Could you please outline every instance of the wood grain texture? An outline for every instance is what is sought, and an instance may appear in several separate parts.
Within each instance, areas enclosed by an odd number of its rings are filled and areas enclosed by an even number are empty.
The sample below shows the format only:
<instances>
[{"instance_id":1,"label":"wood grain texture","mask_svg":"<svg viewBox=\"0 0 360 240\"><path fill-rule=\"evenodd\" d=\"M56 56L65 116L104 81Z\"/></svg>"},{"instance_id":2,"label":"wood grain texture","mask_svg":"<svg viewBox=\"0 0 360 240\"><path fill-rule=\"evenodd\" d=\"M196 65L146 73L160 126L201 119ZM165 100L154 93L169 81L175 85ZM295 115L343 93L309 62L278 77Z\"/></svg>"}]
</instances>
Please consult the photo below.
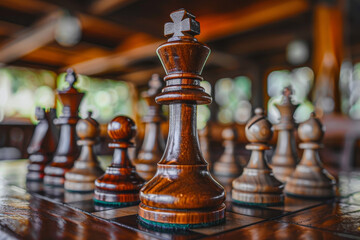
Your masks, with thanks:
<instances>
[{"instance_id":1,"label":"wood grain texture","mask_svg":"<svg viewBox=\"0 0 360 240\"><path fill-rule=\"evenodd\" d=\"M292 92L290 87L286 87L283 92L283 96L280 104L276 104L276 106L280 112L280 122L274 126L274 130L278 132L278 137L275 152L271 160L271 166L276 177L276 178L282 182L286 182L286 178L292 174L295 169L298 159L295 142L294 132L295 128L295 123L293 117L295 111L297 106L292 103L291 96Z\"/></svg>"},{"instance_id":2,"label":"wood grain texture","mask_svg":"<svg viewBox=\"0 0 360 240\"><path fill-rule=\"evenodd\" d=\"M285 193L298 197L317 198L330 198L335 196L336 192L336 181L334 177L329 174L323 166L319 156L318 150L322 147L321 143L324 133L324 129L322 124L318 118L312 112L310 119L299 125L298 134L302 142L299 147L304 149L303 155L293 174L288 179L285 186Z\"/></svg>"},{"instance_id":3,"label":"wood grain texture","mask_svg":"<svg viewBox=\"0 0 360 240\"><path fill-rule=\"evenodd\" d=\"M160 93L162 88L163 84L158 74L154 74L149 82L149 87L148 91L142 93L142 97L146 100L148 107L148 111L142 120L145 124L145 129L144 140L141 147L137 157L134 161L135 166L138 173L141 177L147 181L151 179L155 175L158 163L162 155L165 148L165 142L161 133L161 124L165 119L162 113L161 106L155 102L155 96Z\"/></svg>"},{"instance_id":4,"label":"wood grain texture","mask_svg":"<svg viewBox=\"0 0 360 240\"><path fill-rule=\"evenodd\" d=\"M165 35L169 37L168 41L160 46L157 50L158 54L167 74L165 78L166 86L156 98L157 103L168 104L170 113L169 134L164 154L158 165L157 174L140 190L140 200L139 217L154 222L177 224L205 224L223 221L225 217L225 195L224 188L213 179L208 170L207 165L200 151L199 143L196 126L196 104L207 104L211 103L211 98L200 85L202 69L210 52L209 47L198 42L194 37L199 29L194 16L185 10L179 10L171 13L172 23L166 24Z\"/></svg>"},{"instance_id":5,"label":"wood grain texture","mask_svg":"<svg viewBox=\"0 0 360 240\"><path fill-rule=\"evenodd\" d=\"M62 91L57 91L57 95L63 105L63 109L62 116L58 119L55 120L55 124L60 125L60 135L59 142L52 161L45 169L44 183L47 185L63 186L65 179L65 173L71 169L79 153L79 149L76 143L76 132L75 128L78 120L78 109L84 94L79 92L74 88L74 84L77 80L77 77L75 73L72 69L68 69L65 79L69 83L69 87Z\"/></svg>"},{"instance_id":6,"label":"wood grain texture","mask_svg":"<svg viewBox=\"0 0 360 240\"><path fill-rule=\"evenodd\" d=\"M252 151L250 159L242 175L233 181L232 199L237 203L263 205L277 205L282 204L284 200L283 191L284 186L280 181L275 178L271 168L268 165L265 159L264 151L270 148L265 144L272 138L272 125L265 117L262 109L258 108L255 111L256 115L251 119L248 122L245 128L245 132L248 139L251 143L246 146L247 149Z\"/></svg>"},{"instance_id":7,"label":"wood grain texture","mask_svg":"<svg viewBox=\"0 0 360 240\"><path fill-rule=\"evenodd\" d=\"M92 192L95 188L94 181L104 173L100 166L97 158L93 150L93 147L95 143L100 131L98 122L95 119L91 118L91 113L89 113L87 118L79 120L76 126L76 131L78 136L80 140L77 141L78 145L82 147L80 155L78 159L76 160L73 168L65 174L65 182L64 186L65 190L79 192Z\"/></svg>"},{"instance_id":8,"label":"wood grain texture","mask_svg":"<svg viewBox=\"0 0 360 240\"><path fill-rule=\"evenodd\" d=\"M132 165L128 155L128 147L134 146L130 141L136 134L136 126L133 120L125 116L116 116L108 125L108 134L112 140L108 147L115 149L111 165L106 170L105 174L95 180L95 194L94 198L99 201L105 202L110 204L112 203L127 204L136 204L139 200L139 191L145 181L137 174L134 166Z\"/></svg>"},{"instance_id":9,"label":"wood grain texture","mask_svg":"<svg viewBox=\"0 0 360 240\"><path fill-rule=\"evenodd\" d=\"M44 177L44 170L46 165L52 160L57 144L57 131L54 126L53 121L55 117L55 109L50 109L47 111L39 107L36 107L35 114L39 122L36 127L30 143L27 150L29 155L29 162L27 175L26 177L28 181L42 181Z\"/></svg>"}]
</instances>

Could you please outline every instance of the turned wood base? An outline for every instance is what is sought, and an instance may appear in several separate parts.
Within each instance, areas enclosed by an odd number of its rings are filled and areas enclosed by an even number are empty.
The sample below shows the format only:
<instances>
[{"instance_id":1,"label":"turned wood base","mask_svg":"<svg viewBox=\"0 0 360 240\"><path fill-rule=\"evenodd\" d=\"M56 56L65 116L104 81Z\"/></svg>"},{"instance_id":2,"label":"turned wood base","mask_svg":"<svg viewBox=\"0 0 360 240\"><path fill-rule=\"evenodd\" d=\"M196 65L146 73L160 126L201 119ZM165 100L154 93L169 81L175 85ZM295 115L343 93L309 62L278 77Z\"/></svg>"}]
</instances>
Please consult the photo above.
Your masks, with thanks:
<instances>
[{"instance_id":1,"label":"turned wood base","mask_svg":"<svg viewBox=\"0 0 360 240\"><path fill-rule=\"evenodd\" d=\"M27 181L43 181L43 179L45 175L44 170L46 165L49 161L49 158L43 155L39 154L34 154L29 157L30 164L29 162L28 169L28 171L26 177Z\"/></svg>"},{"instance_id":2,"label":"turned wood base","mask_svg":"<svg viewBox=\"0 0 360 240\"><path fill-rule=\"evenodd\" d=\"M301 166L296 169L302 168L306 168L305 171L309 172L308 176L304 175L302 176L290 177L287 182L285 186L285 194L295 197L302 198L332 198L336 196L336 183L334 178L324 169L317 171L320 169L312 169L308 166L309 167Z\"/></svg>"},{"instance_id":3,"label":"turned wood base","mask_svg":"<svg viewBox=\"0 0 360 240\"><path fill-rule=\"evenodd\" d=\"M94 190L95 188L95 181L103 172L100 168L80 169L74 169L73 167L73 169L65 174L65 181L64 186L65 190L69 191L80 192L90 192Z\"/></svg>"},{"instance_id":4,"label":"turned wood base","mask_svg":"<svg viewBox=\"0 0 360 240\"><path fill-rule=\"evenodd\" d=\"M143 185L144 180L139 177L134 168L119 168L111 166L107 168L106 173L95 181L95 194L94 199L99 202L118 203L137 203L140 201L139 196L139 191Z\"/></svg>"},{"instance_id":5,"label":"turned wood base","mask_svg":"<svg viewBox=\"0 0 360 240\"><path fill-rule=\"evenodd\" d=\"M255 205L268 206L272 206L283 205L284 199L284 195L282 194L276 194L256 193L248 193L232 189L232 198L235 203L247 205Z\"/></svg>"},{"instance_id":6,"label":"turned wood base","mask_svg":"<svg viewBox=\"0 0 360 240\"><path fill-rule=\"evenodd\" d=\"M276 178L277 179L281 182L285 183L287 179L294 171L296 166L277 165L275 165L271 164L272 170Z\"/></svg>"},{"instance_id":7,"label":"turned wood base","mask_svg":"<svg viewBox=\"0 0 360 240\"><path fill-rule=\"evenodd\" d=\"M149 221L167 224L203 224L216 222L220 222L225 219L225 208L226 208L225 204L221 204L219 207L212 209L175 209L153 208L145 205L141 203L139 206L139 216L144 219Z\"/></svg>"},{"instance_id":8,"label":"turned wood base","mask_svg":"<svg viewBox=\"0 0 360 240\"><path fill-rule=\"evenodd\" d=\"M46 166L44 170L45 173L44 182L45 185L62 186L64 186L66 172L70 170L73 166L75 159L75 157L63 156L59 156L54 158L53 162L50 163L50 165Z\"/></svg>"}]
</instances>

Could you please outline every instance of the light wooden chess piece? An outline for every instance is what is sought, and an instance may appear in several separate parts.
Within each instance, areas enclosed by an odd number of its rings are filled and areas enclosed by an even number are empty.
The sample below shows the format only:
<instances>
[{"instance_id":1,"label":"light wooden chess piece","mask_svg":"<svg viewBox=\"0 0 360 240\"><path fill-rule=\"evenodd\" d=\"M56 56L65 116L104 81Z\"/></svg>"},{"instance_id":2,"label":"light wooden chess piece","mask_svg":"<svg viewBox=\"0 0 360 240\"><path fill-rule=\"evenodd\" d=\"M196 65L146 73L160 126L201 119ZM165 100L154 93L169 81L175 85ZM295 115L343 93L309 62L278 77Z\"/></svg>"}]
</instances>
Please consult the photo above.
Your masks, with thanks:
<instances>
[{"instance_id":1,"label":"light wooden chess piece","mask_svg":"<svg viewBox=\"0 0 360 240\"><path fill-rule=\"evenodd\" d=\"M276 148L270 164L277 179L282 182L286 182L286 178L292 174L295 169L298 159L296 148L294 133L295 128L295 124L293 116L297 106L291 102L291 96L292 92L290 87L286 87L283 92L283 96L280 104L275 104L280 113L280 123L274 125L274 129L278 132L278 136Z\"/></svg>"},{"instance_id":2,"label":"light wooden chess piece","mask_svg":"<svg viewBox=\"0 0 360 240\"><path fill-rule=\"evenodd\" d=\"M91 192L96 188L94 183L97 178L101 176L104 172L100 167L96 156L93 150L93 147L99 134L99 125L97 121L91 117L91 112L89 112L87 119L80 119L76 126L76 132L79 139L77 142L78 145L82 147L80 155L78 159L76 160L73 168L65 174L65 182L64 186L65 190L75 192Z\"/></svg>"},{"instance_id":3,"label":"light wooden chess piece","mask_svg":"<svg viewBox=\"0 0 360 240\"><path fill-rule=\"evenodd\" d=\"M304 150L301 161L297 166L293 174L288 179L285 186L285 194L293 196L307 198L330 198L335 196L336 188L335 186L336 182L334 177L329 174L323 166L319 156L318 150L322 147L321 142L324 134L324 130L323 126L318 118L316 118L315 113L312 113L310 119L300 124L298 130L298 135L302 142L299 147Z\"/></svg>"},{"instance_id":4,"label":"light wooden chess piece","mask_svg":"<svg viewBox=\"0 0 360 240\"><path fill-rule=\"evenodd\" d=\"M57 95L63 104L63 109L62 114L59 118L54 120L56 125L60 125L60 136L57 147L52 162L45 167L45 171L44 184L53 186L62 187L64 186L65 177L65 173L73 167L75 161L79 154L79 149L76 143L76 135L75 128L79 118L78 113L78 109L84 94L77 91L74 85L77 80L77 77L75 73L72 69L68 69L65 79L69 83L69 87L62 91L58 91Z\"/></svg>"},{"instance_id":5,"label":"light wooden chess piece","mask_svg":"<svg viewBox=\"0 0 360 240\"><path fill-rule=\"evenodd\" d=\"M148 105L148 113L144 116L143 121L145 124L145 129L144 140L142 144L141 148L137 157L134 161L137 171L140 176L147 181L151 179L155 175L157 168L157 163L161 157L165 148L165 142L162 135L161 130L161 124L166 118L162 115L161 106L155 102L155 96L160 93L163 85L161 80L158 74L154 74L149 82L149 90L142 94Z\"/></svg>"},{"instance_id":6,"label":"light wooden chess piece","mask_svg":"<svg viewBox=\"0 0 360 240\"><path fill-rule=\"evenodd\" d=\"M161 45L157 50L158 55L167 73L165 78L166 86L156 98L158 104L169 104L169 134L165 151L163 157L158 163L157 173L140 191L139 217L143 223L154 227L169 228L187 228L202 227L222 223L225 219L225 189L213 179L207 168L207 163L203 158L200 150L196 125L197 111L197 104L211 104L211 98L199 84L203 79L200 75L204 65L210 53L210 48L196 40L194 36L199 34L200 27L194 16L185 10L173 11L170 16L173 22L165 24L165 36L169 38L167 42Z\"/></svg>"},{"instance_id":7,"label":"light wooden chess piece","mask_svg":"<svg viewBox=\"0 0 360 240\"><path fill-rule=\"evenodd\" d=\"M234 152L236 136L236 130L232 127L228 127L230 128L225 128L222 132L222 137L224 140L223 144L224 146L224 151L220 158L214 165L214 175L217 180L224 186L228 193L232 192L231 191L231 185L233 180L242 173L243 170L239 162L237 162L236 157Z\"/></svg>"},{"instance_id":8,"label":"light wooden chess piece","mask_svg":"<svg viewBox=\"0 0 360 240\"><path fill-rule=\"evenodd\" d=\"M258 205L262 206L277 205L283 204L284 199L283 194L283 184L275 178L271 168L268 165L265 159L264 151L271 148L266 144L272 138L272 125L265 117L262 109L258 108L255 111L255 116L246 124L245 131L247 139L251 142L245 147L247 149L252 151L250 159L246 167L245 167L242 175L233 181L232 199L236 203L248 205Z\"/></svg>"},{"instance_id":9,"label":"light wooden chess piece","mask_svg":"<svg viewBox=\"0 0 360 240\"><path fill-rule=\"evenodd\" d=\"M108 134L112 141L109 145L110 148L114 148L114 153L111 165L106 170L105 174L103 175L95 181L95 193L94 200L97 204L121 206L137 205L139 202L139 192L145 181L136 173L135 168L131 163L128 154L128 148L135 145L130 141L136 134L136 126L133 120L125 116L116 116L108 125Z\"/></svg>"}]
</instances>

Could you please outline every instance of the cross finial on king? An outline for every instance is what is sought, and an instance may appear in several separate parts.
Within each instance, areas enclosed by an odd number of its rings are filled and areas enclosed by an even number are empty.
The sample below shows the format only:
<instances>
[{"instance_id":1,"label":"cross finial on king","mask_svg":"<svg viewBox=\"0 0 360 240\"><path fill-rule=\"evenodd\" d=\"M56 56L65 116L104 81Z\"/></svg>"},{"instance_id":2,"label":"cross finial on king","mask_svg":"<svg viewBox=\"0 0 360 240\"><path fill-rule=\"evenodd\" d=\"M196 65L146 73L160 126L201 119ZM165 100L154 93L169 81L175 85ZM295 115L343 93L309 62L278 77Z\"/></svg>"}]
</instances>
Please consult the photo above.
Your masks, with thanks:
<instances>
[{"instance_id":1,"label":"cross finial on king","mask_svg":"<svg viewBox=\"0 0 360 240\"><path fill-rule=\"evenodd\" d=\"M170 14L170 16L173 22L169 22L165 24L164 29L164 35L169 38L172 37L176 37L189 36L193 37L196 35L200 34L200 23L195 20L195 16L186 10L184 9L180 9L176 11L175 11Z\"/></svg>"},{"instance_id":2,"label":"cross finial on king","mask_svg":"<svg viewBox=\"0 0 360 240\"><path fill-rule=\"evenodd\" d=\"M76 74L73 69L69 68L68 70L67 68L67 73L65 79L65 81L69 83L69 87L72 88L73 88L73 86L77 79L76 78Z\"/></svg>"}]
</instances>

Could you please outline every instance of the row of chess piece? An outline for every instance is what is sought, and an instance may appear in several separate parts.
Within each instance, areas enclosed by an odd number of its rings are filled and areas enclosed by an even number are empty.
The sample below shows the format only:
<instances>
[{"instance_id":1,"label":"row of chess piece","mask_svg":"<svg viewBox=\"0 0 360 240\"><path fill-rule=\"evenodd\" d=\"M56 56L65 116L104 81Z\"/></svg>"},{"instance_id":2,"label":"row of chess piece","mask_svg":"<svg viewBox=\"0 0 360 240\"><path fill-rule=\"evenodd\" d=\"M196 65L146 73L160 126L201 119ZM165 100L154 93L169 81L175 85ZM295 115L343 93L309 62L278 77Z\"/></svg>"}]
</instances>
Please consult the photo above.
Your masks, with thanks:
<instances>
[{"instance_id":1,"label":"row of chess piece","mask_svg":"<svg viewBox=\"0 0 360 240\"><path fill-rule=\"evenodd\" d=\"M43 179L45 185L64 186L67 191L88 191L94 187L94 199L97 204L126 206L140 203L138 215L141 222L155 227L174 228L202 227L224 223L226 214L226 194L223 186L213 179L209 171L208 165L201 152L196 127L197 105L211 103L212 99L200 85L202 71L211 49L194 38L200 33L200 24L195 20L195 16L183 9L170 13L172 22L165 24L164 32L168 40L156 50L167 75L164 78L166 85L159 94L158 82L151 82L154 86L145 95L150 106L149 113L144 119L147 124L143 146L135 162L137 169L132 165L128 155L128 148L133 146L131 139L135 136L136 128L134 123L130 118L123 116L115 117L108 125L108 134L112 141L108 146L115 149L112 162L103 175L92 149L97 129L96 121L89 117L83 121L78 119L78 108L83 96L73 86L76 79L75 73L69 69L66 79L70 87L57 93L64 106L62 116L55 120L60 127L60 137L54 154L50 162L48 157L53 151L42 152L42 148L37 145L33 148L40 150L30 155L28 180L35 179ZM318 151L324 132L320 122L313 114L310 119L299 126L298 134L302 142L300 146L305 151L299 164L296 155L293 132L295 127L293 116L296 107L291 102L291 90L286 88L283 94L282 102L277 106L281 114L280 123L273 127L278 133L278 142L269 167L263 152L269 148L267 144L272 135L272 127L260 108L255 111L256 115L248 122L245 128L246 136L250 143L246 148L251 151L251 157L242 174L232 182L232 200L237 203L253 205L273 205L282 204L284 200L284 192L292 196L326 198L335 196L335 180L324 169L319 158ZM161 116L157 104L169 104L169 132L166 147L162 151L163 143L159 140ZM76 143L76 130L82 149L79 158ZM37 127L34 136L49 133L46 129L41 132ZM222 169L215 164L214 170ZM45 137L46 144L52 141ZM158 149L155 155L151 149Z\"/></svg>"},{"instance_id":2,"label":"row of chess piece","mask_svg":"<svg viewBox=\"0 0 360 240\"><path fill-rule=\"evenodd\" d=\"M250 158L245 168L242 167L235 155L235 147L236 129L231 127L223 130L224 145L225 149L223 154L218 161L214 162L213 171L214 175L219 182L225 187L228 193L231 193L233 200L239 203L246 203L258 205L264 205L281 204L284 200L284 192L288 195L295 197L308 198L333 198L336 194L336 182L334 177L329 174L323 166L319 156L318 150L322 147L321 143L324 133L324 128L319 119L312 112L310 119L300 124L297 128L293 116L297 106L292 103L291 98L292 93L290 87L285 87L283 93L281 103L276 105L280 113L280 119L279 123L272 127L271 123L265 118L263 110L259 108L255 110L256 116L249 121L245 127L245 134L247 139L250 143L245 148L252 151ZM271 157L265 153L266 150L271 149L268 145L273 135L273 129L278 132L276 148ZM294 134L296 130L301 141L298 148L303 149L303 155L300 161L297 152ZM208 145L204 139L204 145Z\"/></svg>"}]
</instances>

